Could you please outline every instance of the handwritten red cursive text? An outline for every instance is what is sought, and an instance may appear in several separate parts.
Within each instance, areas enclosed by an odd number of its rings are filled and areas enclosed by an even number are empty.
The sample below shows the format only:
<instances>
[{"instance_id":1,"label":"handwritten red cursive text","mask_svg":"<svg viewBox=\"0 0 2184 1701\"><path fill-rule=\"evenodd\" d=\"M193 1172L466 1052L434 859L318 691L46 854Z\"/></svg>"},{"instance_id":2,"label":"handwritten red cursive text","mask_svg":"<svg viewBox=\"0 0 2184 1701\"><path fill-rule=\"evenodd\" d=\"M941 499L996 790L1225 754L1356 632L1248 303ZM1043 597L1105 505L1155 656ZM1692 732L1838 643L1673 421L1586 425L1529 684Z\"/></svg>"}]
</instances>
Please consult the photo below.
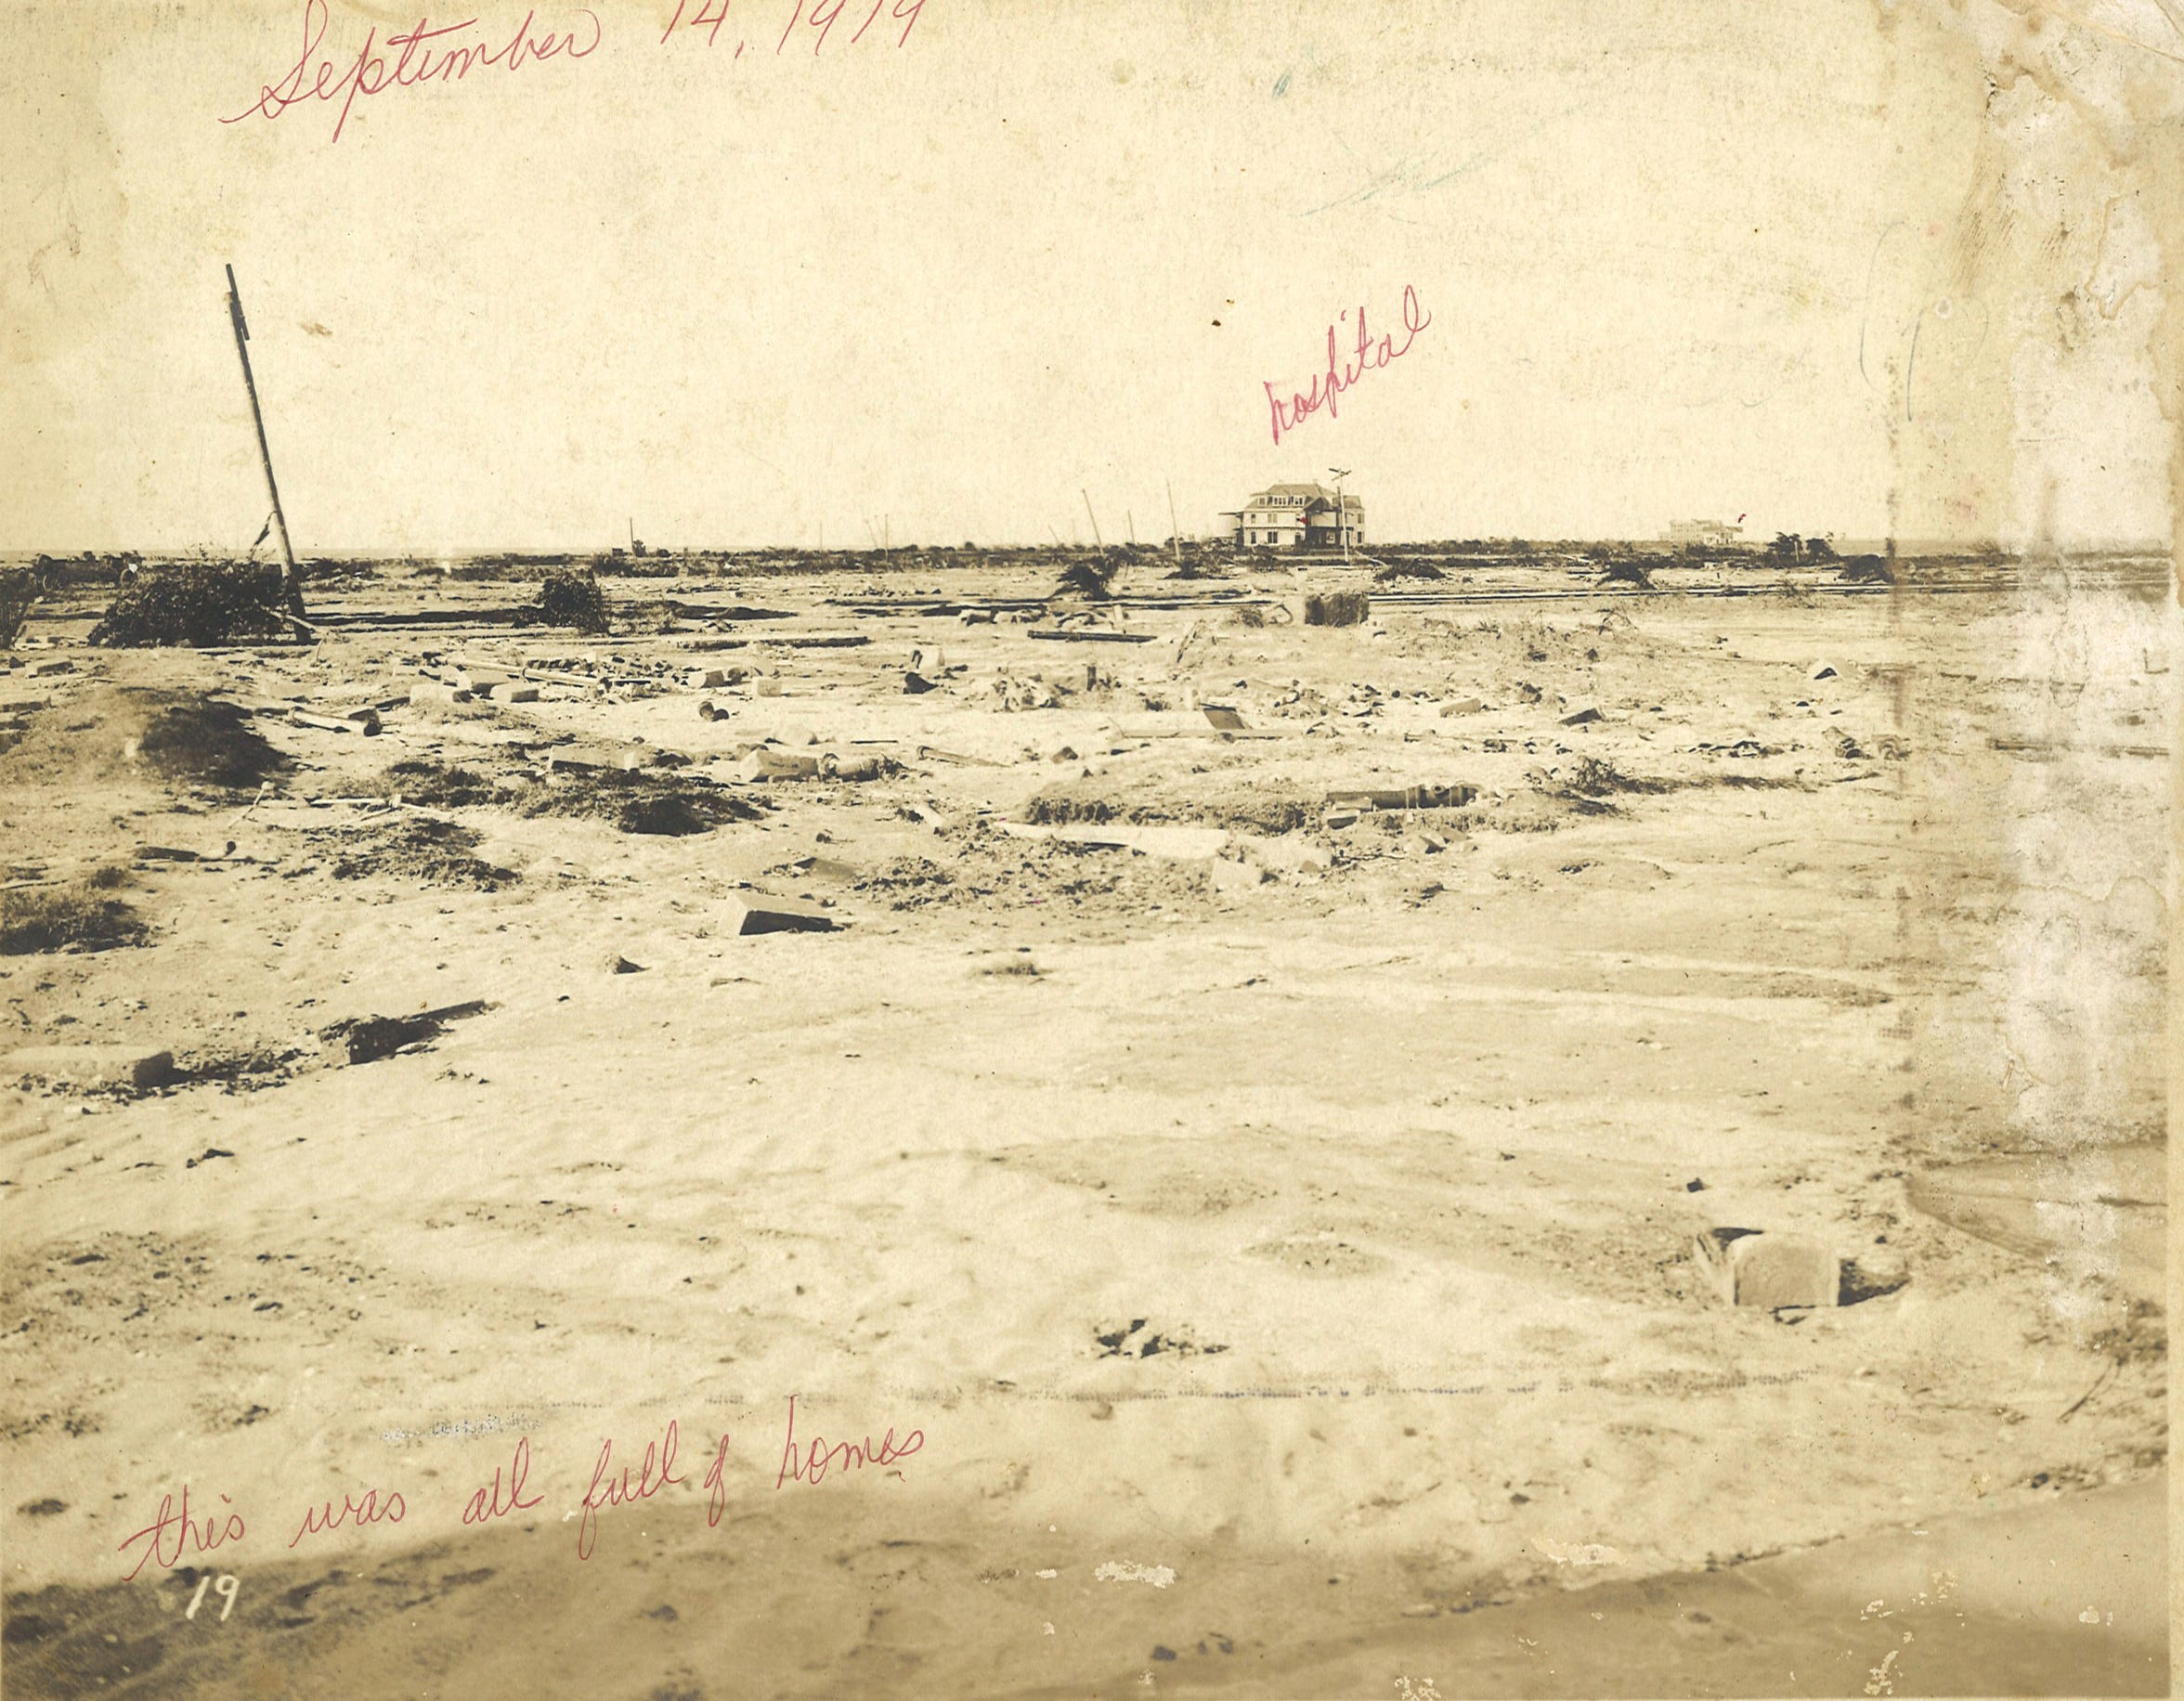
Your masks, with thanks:
<instances>
[{"instance_id":1,"label":"handwritten red cursive text","mask_svg":"<svg viewBox=\"0 0 2184 1701\"><path fill-rule=\"evenodd\" d=\"M377 1489L368 1489L360 1501L345 1492L339 1512L330 1499L318 1508L307 1509L302 1525L287 1544L292 1550L306 1536L324 1533L340 1527L346 1521L358 1527L380 1522L400 1523L406 1513L406 1503L399 1492L390 1492L383 1498Z\"/></svg>"},{"instance_id":2,"label":"handwritten red cursive text","mask_svg":"<svg viewBox=\"0 0 2184 1701\"><path fill-rule=\"evenodd\" d=\"M542 1503L543 1495L526 1500L521 1497L529 1467L529 1451L527 1436L517 1441L510 1466L506 1502L502 1499L502 1473L497 1466L490 1486L479 1487L466 1505L460 1520L466 1525L478 1524L504 1516L516 1510L528 1510Z\"/></svg>"},{"instance_id":3,"label":"handwritten red cursive text","mask_svg":"<svg viewBox=\"0 0 2184 1701\"><path fill-rule=\"evenodd\" d=\"M713 1460L703 1480L708 1492L707 1518L708 1527L716 1527L725 1509L727 1495L724 1477L727 1452L731 1435L724 1431L717 1447Z\"/></svg>"},{"instance_id":4,"label":"handwritten red cursive text","mask_svg":"<svg viewBox=\"0 0 2184 1701\"><path fill-rule=\"evenodd\" d=\"M777 1474L776 1489L790 1478L816 1485L830 1469L858 1469L871 1462L885 1466L920 1451L924 1438L921 1430L913 1430L900 1448L895 1444L893 1428L889 1428L876 1448L868 1435L863 1443L839 1442L829 1448L821 1437L813 1437L800 1457L795 1431L795 1396L790 1396L787 1429L782 1465Z\"/></svg>"},{"instance_id":5,"label":"handwritten red cursive text","mask_svg":"<svg viewBox=\"0 0 2184 1701\"><path fill-rule=\"evenodd\" d=\"M678 1442L678 1424L670 1420L660 1444L648 1444L638 1468L638 1480L633 1487L630 1480L630 1466L623 1466L618 1479L607 1476L614 1447L611 1437L603 1444L591 1484L582 1499L578 1544L578 1559L589 1560L597 1536L597 1513L600 1509L648 1499L666 1487L684 1485L687 1476L677 1475L673 1470ZM659 1474L654 1475L656 1454Z\"/></svg>"},{"instance_id":6,"label":"handwritten red cursive text","mask_svg":"<svg viewBox=\"0 0 2184 1701\"><path fill-rule=\"evenodd\" d=\"M1286 404L1269 382L1264 384L1270 410L1273 441L1279 446L1286 431L1294 431L1304 419L1323 407L1331 417L1339 417L1338 395L1355 385L1365 371L1384 368L1407 352L1419 331L1432 323L1431 316L1421 307L1414 288L1406 285L1402 301L1403 321L1407 333L1400 346L1387 334L1374 341L1368 328L1366 309L1361 303L1357 313L1355 359L1346 361L1338 344L1337 325L1329 325L1326 341L1327 361L1305 393L1292 393ZM1348 319L1348 309L1343 310L1341 319Z\"/></svg>"},{"instance_id":7,"label":"handwritten red cursive text","mask_svg":"<svg viewBox=\"0 0 2184 1701\"><path fill-rule=\"evenodd\" d=\"M815 32L812 53L816 58L826 46L830 32L851 0L814 0L807 15L805 0L794 0L794 6L776 44L775 54L782 53L800 22ZM731 0L696 0L697 9L687 17L694 0L680 0L660 38L664 45L678 28L705 33L708 47L720 45L721 30L729 20ZM905 44L926 0L893 0L890 19L904 24L894 45L898 49ZM872 0L871 7L846 39L852 45L862 40L890 4L890 0ZM747 43L739 36L732 36L734 57L740 58ZM854 19L858 11L852 6L849 15Z\"/></svg>"},{"instance_id":8,"label":"handwritten red cursive text","mask_svg":"<svg viewBox=\"0 0 2184 1701\"><path fill-rule=\"evenodd\" d=\"M293 105L308 98L341 102L331 139L338 142L358 96L376 96L394 88L410 88L428 81L461 82L475 65L497 66L512 71L566 53L571 59L585 58L599 46L602 27L596 15L585 7L582 15L591 20L590 42L578 47L578 32L533 31L537 12L530 10L504 45L489 49L482 39L462 46L447 39L476 28L476 19L433 28L422 16L415 25L379 42L375 24L353 61L337 73L332 57L319 57L313 75L313 61L327 29L328 14L324 0L307 0L304 9L304 45L293 67L277 83L265 84L253 105L220 123L236 124L254 114L276 120Z\"/></svg>"},{"instance_id":9,"label":"handwritten red cursive text","mask_svg":"<svg viewBox=\"0 0 2184 1701\"><path fill-rule=\"evenodd\" d=\"M185 1484L178 1510L171 1494L162 1496L157 1519L120 1543L117 1551L125 1553L139 1542L150 1542L126 1576L133 1580L148 1563L171 1571L192 1548L205 1553L246 1534L247 1525L240 1513L230 1512L223 1519L216 1514L205 1517L200 1526L189 1518L188 1489ZM232 1504L225 1494L217 1497L224 1505Z\"/></svg>"}]
</instances>

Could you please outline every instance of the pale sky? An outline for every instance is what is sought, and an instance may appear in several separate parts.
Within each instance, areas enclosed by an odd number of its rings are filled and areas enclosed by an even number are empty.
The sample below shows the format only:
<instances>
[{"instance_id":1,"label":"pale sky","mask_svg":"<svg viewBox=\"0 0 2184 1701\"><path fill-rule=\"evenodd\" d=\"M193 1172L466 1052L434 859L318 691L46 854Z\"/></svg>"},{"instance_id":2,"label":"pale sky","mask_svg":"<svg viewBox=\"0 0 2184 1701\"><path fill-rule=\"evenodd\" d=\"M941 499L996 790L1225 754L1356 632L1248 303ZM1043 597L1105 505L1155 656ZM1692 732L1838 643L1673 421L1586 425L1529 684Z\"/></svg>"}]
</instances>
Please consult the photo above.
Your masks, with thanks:
<instances>
[{"instance_id":1,"label":"pale sky","mask_svg":"<svg viewBox=\"0 0 2184 1701\"><path fill-rule=\"evenodd\" d=\"M2102 89L2158 74L2102 36L2025 31L1999 6L1489 4L1423 6L926 3L900 48L901 21L848 0L821 53L799 0L730 0L720 35L666 27L674 6L599 5L597 51L358 99L338 142L330 104L225 125L300 56L305 4L12 4L0 71L6 358L0 371L0 549L244 547L267 508L223 297L223 262L240 276L276 467L298 552L608 547L627 535L689 548L827 543L1089 540L1084 491L1107 539L1165 537L1169 486L1185 533L1205 532L1258 485L1350 468L1371 538L1653 536L1678 517L1746 518L1748 531L2022 537L2047 521L2066 542L2167 537L2169 435L2145 373L2162 289L2152 214L2098 135ZM1272 444L1264 386L1306 387L1344 310L1396 331L1406 285L1433 318L1401 357ZM410 10L335 3L317 65L416 23ZM526 10L486 1L427 15L498 48ZM534 30L593 32L581 9L541 4Z\"/></svg>"}]
</instances>

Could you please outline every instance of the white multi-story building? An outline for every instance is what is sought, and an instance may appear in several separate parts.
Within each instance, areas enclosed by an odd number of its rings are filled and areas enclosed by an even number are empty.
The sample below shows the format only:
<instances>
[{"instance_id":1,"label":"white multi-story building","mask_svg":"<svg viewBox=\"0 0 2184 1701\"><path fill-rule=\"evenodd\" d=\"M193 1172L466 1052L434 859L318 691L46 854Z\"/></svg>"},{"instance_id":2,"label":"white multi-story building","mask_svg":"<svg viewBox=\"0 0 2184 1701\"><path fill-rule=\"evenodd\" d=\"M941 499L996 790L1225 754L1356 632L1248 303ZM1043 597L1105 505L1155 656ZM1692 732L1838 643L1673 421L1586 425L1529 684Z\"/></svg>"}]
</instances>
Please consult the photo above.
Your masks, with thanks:
<instances>
[{"instance_id":1,"label":"white multi-story building","mask_svg":"<svg viewBox=\"0 0 2184 1701\"><path fill-rule=\"evenodd\" d=\"M1363 543L1362 500L1354 495L1339 495L1316 483L1286 483L1271 486L1251 497L1243 509L1228 513L1234 521L1233 540L1241 548L1354 548Z\"/></svg>"}]
</instances>

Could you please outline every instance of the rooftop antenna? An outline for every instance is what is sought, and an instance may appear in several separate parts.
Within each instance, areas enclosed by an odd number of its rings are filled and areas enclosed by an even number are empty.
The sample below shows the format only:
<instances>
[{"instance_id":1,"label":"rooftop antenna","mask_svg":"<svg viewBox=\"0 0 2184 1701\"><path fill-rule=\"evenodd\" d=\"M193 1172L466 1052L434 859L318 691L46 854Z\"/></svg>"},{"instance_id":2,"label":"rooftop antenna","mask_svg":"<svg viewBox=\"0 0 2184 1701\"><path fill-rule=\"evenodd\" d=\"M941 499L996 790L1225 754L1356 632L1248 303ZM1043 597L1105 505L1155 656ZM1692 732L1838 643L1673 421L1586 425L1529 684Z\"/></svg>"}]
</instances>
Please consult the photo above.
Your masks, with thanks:
<instances>
[{"instance_id":1,"label":"rooftop antenna","mask_svg":"<svg viewBox=\"0 0 2184 1701\"><path fill-rule=\"evenodd\" d=\"M280 544L283 565L281 592L290 611L300 616L302 609L300 582L273 471L258 396L246 347L249 334L231 263L225 266L228 287L227 299L271 504L271 522Z\"/></svg>"},{"instance_id":2,"label":"rooftop antenna","mask_svg":"<svg viewBox=\"0 0 2184 1701\"><path fill-rule=\"evenodd\" d=\"M1342 539L1346 567L1350 565L1350 536L1346 500L1343 492L1343 482L1350 474L1350 470L1329 467L1329 471L1336 480L1338 532Z\"/></svg>"}]
</instances>

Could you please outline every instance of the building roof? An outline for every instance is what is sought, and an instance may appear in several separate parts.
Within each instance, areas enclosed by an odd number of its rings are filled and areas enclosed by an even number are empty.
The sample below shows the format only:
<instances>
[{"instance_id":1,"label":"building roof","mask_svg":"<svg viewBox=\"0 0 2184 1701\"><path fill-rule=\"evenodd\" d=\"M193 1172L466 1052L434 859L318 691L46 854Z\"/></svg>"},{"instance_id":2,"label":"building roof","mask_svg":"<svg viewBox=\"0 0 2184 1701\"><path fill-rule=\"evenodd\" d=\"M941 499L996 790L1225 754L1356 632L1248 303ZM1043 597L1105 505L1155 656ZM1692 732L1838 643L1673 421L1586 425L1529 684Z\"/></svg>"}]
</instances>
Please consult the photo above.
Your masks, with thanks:
<instances>
[{"instance_id":1,"label":"building roof","mask_svg":"<svg viewBox=\"0 0 2184 1701\"><path fill-rule=\"evenodd\" d=\"M1306 508L1324 505L1330 508L1333 506L1335 492L1316 482L1274 483L1254 494L1247 504L1261 502L1269 498L1279 496L1294 496L1312 499ZM1354 494L1345 493L1342 505L1348 511L1361 511L1361 499Z\"/></svg>"}]
</instances>

